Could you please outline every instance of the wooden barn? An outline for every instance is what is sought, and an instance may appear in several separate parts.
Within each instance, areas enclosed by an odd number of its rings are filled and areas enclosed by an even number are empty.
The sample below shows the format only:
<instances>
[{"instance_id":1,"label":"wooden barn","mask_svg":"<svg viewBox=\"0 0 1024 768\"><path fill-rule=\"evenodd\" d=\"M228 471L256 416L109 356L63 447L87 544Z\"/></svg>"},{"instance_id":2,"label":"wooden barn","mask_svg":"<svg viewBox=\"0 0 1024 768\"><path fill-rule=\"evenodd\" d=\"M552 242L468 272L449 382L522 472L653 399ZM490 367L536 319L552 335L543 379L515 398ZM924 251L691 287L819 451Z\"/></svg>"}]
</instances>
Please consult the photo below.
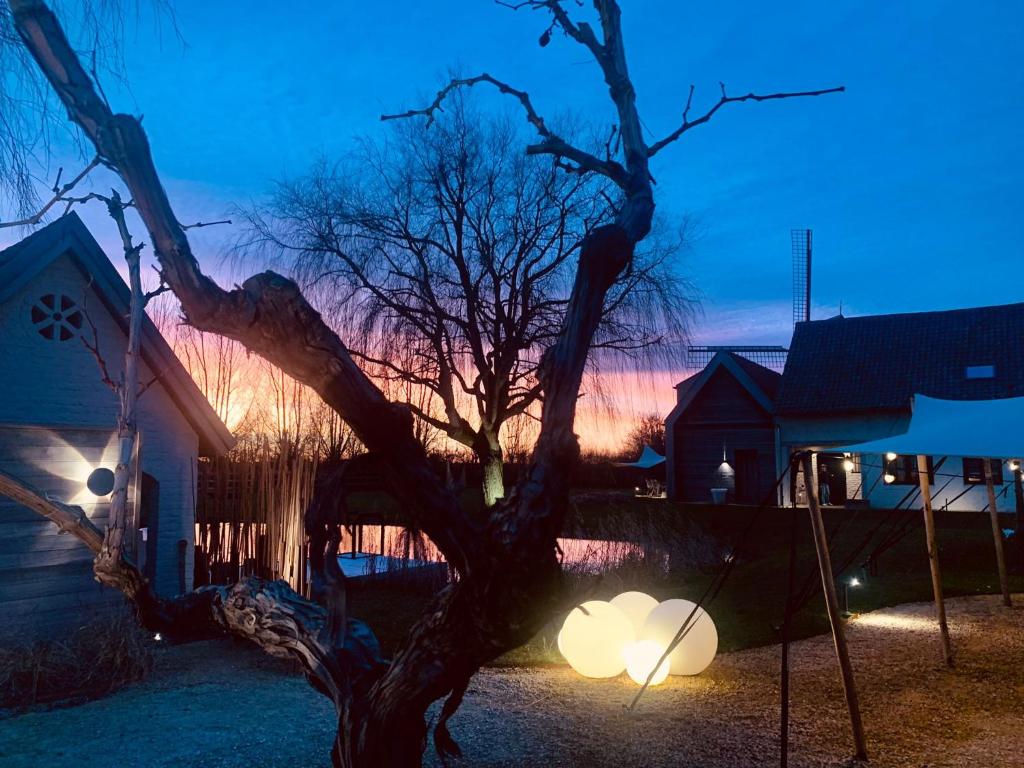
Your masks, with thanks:
<instances>
[{"instance_id":1,"label":"wooden barn","mask_svg":"<svg viewBox=\"0 0 1024 768\"><path fill-rule=\"evenodd\" d=\"M677 501L709 502L714 495L727 502L746 504L758 504L771 489L777 476L778 437L773 418L773 405L781 378L780 374L731 352L719 351L705 368L677 385L677 404L666 419L667 485L669 498Z\"/></svg>"},{"instance_id":2,"label":"wooden barn","mask_svg":"<svg viewBox=\"0 0 1024 768\"><path fill-rule=\"evenodd\" d=\"M82 340L96 341L112 377L119 376L125 354L129 290L119 273L78 217L70 213L0 253L0 469L65 502L81 506L96 524L104 526L110 497L94 495L86 481L99 468L113 469L116 458L117 395L102 382L98 361ZM131 491L139 529L137 555L160 593L171 594L191 588L197 457L218 455L230 449L233 439L153 323L144 319L141 382L155 381L139 399L140 462ZM31 511L0 496L0 614L5 618L0 631L25 637L58 635L86 621L101 606L121 600L118 594L100 587L92 578L90 553L83 545Z\"/></svg>"}]
</instances>

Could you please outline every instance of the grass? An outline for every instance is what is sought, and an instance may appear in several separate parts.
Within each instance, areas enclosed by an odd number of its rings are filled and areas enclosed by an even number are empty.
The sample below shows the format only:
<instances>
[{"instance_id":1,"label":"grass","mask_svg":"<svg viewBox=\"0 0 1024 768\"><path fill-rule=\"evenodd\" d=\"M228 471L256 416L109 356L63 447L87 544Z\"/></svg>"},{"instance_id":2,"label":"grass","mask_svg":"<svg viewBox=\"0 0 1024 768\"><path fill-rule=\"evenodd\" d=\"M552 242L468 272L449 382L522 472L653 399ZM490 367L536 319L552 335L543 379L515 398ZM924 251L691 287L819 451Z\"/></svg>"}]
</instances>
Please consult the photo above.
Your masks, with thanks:
<instances>
[{"instance_id":1,"label":"grass","mask_svg":"<svg viewBox=\"0 0 1024 768\"><path fill-rule=\"evenodd\" d=\"M631 557L620 563L593 562L569 571L568 576L581 599L608 599L627 589L641 589L660 599L680 597L696 601L726 565L724 557L754 514L752 508L687 505L595 493L578 495L566 536L634 541L661 554L662 558ZM933 599L920 510L900 512L866 509L825 511L835 568L850 560L850 564L839 576L841 602L844 582L856 575L862 585L849 590L850 611L863 612L901 603ZM734 650L777 643L787 591L792 510L767 509L760 515L738 555L735 567L715 600L707 606L719 632L720 650ZM999 592L989 520L987 514L935 512L944 591L947 596ZM387 581L353 587L352 611L377 631L386 653L393 651L426 603L434 586L391 585ZM811 592L793 619L792 634L794 640L828 631L807 510L797 510L797 590L807 584ZM564 663L555 645L560 616L527 644L498 659L496 665L526 666ZM907 533L877 558L877 575L867 574L861 566L878 543L904 529ZM1024 574L1011 572L1011 590L1024 592ZM1008 562L1016 563L1012 545L1006 543ZM670 564L667 574L659 564L667 553ZM600 566L600 576L589 571Z\"/></svg>"}]
</instances>

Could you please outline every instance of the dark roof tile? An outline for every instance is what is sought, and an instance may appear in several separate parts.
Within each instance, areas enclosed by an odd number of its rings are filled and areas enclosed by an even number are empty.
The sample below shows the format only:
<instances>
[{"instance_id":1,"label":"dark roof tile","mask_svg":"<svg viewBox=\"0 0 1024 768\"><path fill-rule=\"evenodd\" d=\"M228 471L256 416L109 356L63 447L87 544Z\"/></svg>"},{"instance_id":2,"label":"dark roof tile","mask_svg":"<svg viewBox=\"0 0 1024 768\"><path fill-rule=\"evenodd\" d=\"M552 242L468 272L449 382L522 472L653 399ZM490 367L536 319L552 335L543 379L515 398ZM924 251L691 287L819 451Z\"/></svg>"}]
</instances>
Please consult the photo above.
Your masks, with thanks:
<instances>
[{"instance_id":1,"label":"dark roof tile","mask_svg":"<svg viewBox=\"0 0 1024 768\"><path fill-rule=\"evenodd\" d=\"M949 399L991 399L1024 395L1024 303L958 310L846 318L841 316L826 320L797 323L785 368L775 411L782 415L813 414L878 410L900 410L908 408L914 393ZM994 377L967 379L966 370L968 366L994 366Z\"/></svg>"}]
</instances>

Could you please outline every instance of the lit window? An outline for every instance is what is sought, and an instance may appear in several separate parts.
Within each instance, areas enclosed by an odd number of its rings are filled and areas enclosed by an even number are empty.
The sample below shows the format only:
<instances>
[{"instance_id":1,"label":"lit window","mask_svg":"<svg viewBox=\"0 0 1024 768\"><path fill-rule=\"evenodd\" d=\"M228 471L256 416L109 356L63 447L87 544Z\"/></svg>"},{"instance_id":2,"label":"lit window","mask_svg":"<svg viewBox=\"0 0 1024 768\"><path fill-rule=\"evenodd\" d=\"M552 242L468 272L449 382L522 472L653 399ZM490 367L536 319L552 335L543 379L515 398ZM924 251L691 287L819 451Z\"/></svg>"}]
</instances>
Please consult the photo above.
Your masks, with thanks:
<instances>
[{"instance_id":1,"label":"lit window","mask_svg":"<svg viewBox=\"0 0 1024 768\"><path fill-rule=\"evenodd\" d=\"M912 455L899 455L892 459L885 458L884 472L886 476L892 476L892 480L885 479L887 483L898 485L915 485L919 484L917 465L917 457ZM928 478L929 485L934 484L934 472L932 458L927 456Z\"/></svg>"},{"instance_id":2,"label":"lit window","mask_svg":"<svg viewBox=\"0 0 1024 768\"><path fill-rule=\"evenodd\" d=\"M965 375L967 379L990 379L995 377L995 365L976 365L974 366L967 366L965 370Z\"/></svg>"},{"instance_id":3,"label":"lit window","mask_svg":"<svg viewBox=\"0 0 1024 768\"><path fill-rule=\"evenodd\" d=\"M969 458L965 457L963 460L963 478L965 484L985 484L984 458ZM1002 460L992 460L992 467L993 483L999 485L1003 484L1002 464Z\"/></svg>"}]
</instances>

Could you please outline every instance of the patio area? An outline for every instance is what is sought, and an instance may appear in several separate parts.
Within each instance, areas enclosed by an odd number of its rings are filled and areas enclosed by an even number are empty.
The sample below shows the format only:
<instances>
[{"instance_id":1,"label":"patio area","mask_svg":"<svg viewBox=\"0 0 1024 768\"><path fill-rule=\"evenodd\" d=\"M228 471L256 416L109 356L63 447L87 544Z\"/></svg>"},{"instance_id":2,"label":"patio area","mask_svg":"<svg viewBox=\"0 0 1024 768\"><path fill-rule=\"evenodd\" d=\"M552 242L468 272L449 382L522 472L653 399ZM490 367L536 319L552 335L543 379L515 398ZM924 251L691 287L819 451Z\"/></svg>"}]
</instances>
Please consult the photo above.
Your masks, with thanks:
<instances>
[{"instance_id":1,"label":"patio area","mask_svg":"<svg viewBox=\"0 0 1024 768\"><path fill-rule=\"evenodd\" d=\"M480 766L698 766L705 768L778 765L778 646L720 654L706 674L696 678L674 678L650 691L632 717L623 711L637 689L626 677L607 681L585 680L564 667L489 669L478 675L451 726L466 758L461 764ZM262 768L297 765L325 766L333 729L331 708L300 679L258 653L240 653L203 643L162 650L154 677L111 697L74 708L33 713L0 722L0 762L8 768L20 768L45 763L54 768L109 766L111 742L123 747L116 763L123 768L150 766L198 766ZM930 603L904 605L858 616L847 627L859 687L872 766L896 767L985 765L994 768L1017 765L1024 746L1020 717L1024 701L1024 595L1015 595L1015 608L1002 608L998 596L955 598L947 602L957 665L952 671L943 667ZM792 712L790 766L849 766L850 736L829 635L792 643ZM441 765L429 749L425 764Z\"/></svg>"}]
</instances>

